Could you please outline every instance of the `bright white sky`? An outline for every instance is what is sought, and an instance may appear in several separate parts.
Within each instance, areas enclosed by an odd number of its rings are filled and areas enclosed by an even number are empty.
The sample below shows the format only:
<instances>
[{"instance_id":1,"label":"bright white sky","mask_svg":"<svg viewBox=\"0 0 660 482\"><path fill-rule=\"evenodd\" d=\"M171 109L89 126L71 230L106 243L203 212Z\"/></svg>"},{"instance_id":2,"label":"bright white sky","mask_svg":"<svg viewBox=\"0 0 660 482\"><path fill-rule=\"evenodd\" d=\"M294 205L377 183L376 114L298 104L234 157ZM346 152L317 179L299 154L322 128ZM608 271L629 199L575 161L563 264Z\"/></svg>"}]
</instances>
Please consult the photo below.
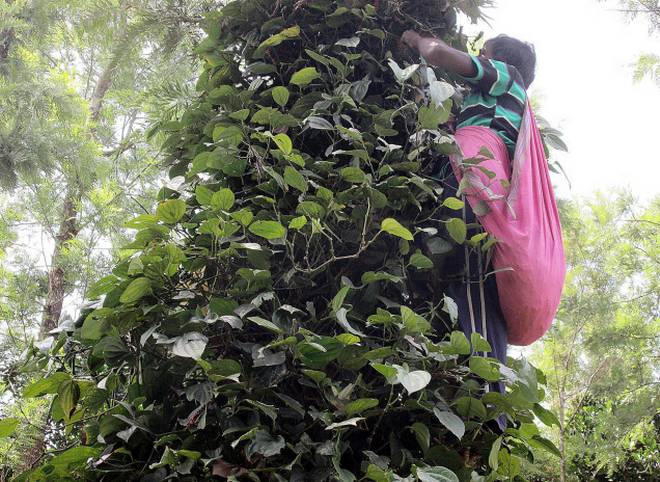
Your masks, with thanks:
<instances>
[{"instance_id":1,"label":"bright white sky","mask_svg":"<svg viewBox=\"0 0 660 482\"><path fill-rule=\"evenodd\" d=\"M584 195L599 190L607 193L614 187L629 187L636 196L646 200L660 192L660 90L653 81L647 80L635 85L632 80L634 63L641 53L660 53L660 35L650 36L646 22L641 18L629 24L624 14L615 10L618 6L616 1L600 2L596 0L496 0L495 8L488 11L492 28L482 24L475 26L465 25L465 32L471 36L483 29L487 38L502 33L533 43L537 54L537 76L529 92L541 101L541 114L564 133L570 152L559 157L572 183L572 190L560 175L553 178L559 196Z\"/></svg>"}]
</instances>

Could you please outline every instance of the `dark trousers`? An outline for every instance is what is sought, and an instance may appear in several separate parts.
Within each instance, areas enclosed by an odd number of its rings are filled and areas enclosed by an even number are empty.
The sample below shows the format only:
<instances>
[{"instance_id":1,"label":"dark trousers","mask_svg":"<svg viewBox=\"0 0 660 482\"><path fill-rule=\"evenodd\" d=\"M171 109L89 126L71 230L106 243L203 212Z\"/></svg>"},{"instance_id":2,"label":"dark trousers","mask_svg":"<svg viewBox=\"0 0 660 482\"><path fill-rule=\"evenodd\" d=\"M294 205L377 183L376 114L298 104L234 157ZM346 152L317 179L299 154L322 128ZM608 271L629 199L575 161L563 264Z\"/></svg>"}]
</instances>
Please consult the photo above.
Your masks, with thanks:
<instances>
[{"instance_id":1,"label":"dark trousers","mask_svg":"<svg viewBox=\"0 0 660 482\"><path fill-rule=\"evenodd\" d=\"M494 274L486 276L492 269L486 254L481 251L480 247L473 248L459 245L451 254L452 259L447 264L462 272L462 276L458 276L455 281L451 281L447 288L447 294L456 302L458 309L458 321L460 328L469 339L473 331L479 332L490 343L492 351L485 355L498 359L502 364L506 364L508 340L506 323L500 305L495 276ZM445 187L445 196L457 196L458 183L449 165L448 159L435 172L434 178L442 182ZM464 220L468 226L468 239L481 231L477 218L466 199L463 215ZM489 383L489 390L504 393L504 382ZM506 430L506 418L502 416L497 420L500 430Z\"/></svg>"}]
</instances>

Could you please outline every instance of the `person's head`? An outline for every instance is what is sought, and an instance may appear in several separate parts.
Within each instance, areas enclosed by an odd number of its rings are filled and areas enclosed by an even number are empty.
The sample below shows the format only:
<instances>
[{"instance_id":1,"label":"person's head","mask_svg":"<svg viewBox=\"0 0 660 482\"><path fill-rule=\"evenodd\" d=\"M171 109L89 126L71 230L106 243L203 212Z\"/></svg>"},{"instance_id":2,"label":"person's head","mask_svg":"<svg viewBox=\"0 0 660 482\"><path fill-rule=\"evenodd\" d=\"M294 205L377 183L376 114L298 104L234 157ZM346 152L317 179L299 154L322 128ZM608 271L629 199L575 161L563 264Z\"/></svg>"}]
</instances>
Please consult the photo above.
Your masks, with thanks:
<instances>
[{"instance_id":1,"label":"person's head","mask_svg":"<svg viewBox=\"0 0 660 482\"><path fill-rule=\"evenodd\" d=\"M513 66L518 70L522 77L526 87L529 87L535 77L536 55L533 45L505 35L500 35L489 40L485 43L481 53L484 57L501 61Z\"/></svg>"}]
</instances>

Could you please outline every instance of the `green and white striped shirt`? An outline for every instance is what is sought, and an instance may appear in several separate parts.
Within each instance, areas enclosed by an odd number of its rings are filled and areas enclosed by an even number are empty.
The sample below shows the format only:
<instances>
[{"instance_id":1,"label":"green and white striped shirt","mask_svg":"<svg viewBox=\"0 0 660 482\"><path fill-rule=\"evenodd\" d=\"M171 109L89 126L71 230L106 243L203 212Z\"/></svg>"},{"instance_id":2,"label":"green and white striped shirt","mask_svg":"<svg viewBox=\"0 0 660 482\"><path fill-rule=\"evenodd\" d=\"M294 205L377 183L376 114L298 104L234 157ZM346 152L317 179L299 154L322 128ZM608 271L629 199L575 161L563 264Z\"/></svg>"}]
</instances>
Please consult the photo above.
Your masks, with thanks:
<instances>
[{"instance_id":1,"label":"green and white striped shirt","mask_svg":"<svg viewBox=\"0 0 660 482\"><path fill-rule=\"evenodd\" d=\"M503 140L508 149L511 158L513 157L527 97L522 77L516 68L501 61L471 56L473 63L478 71L474 77L464 77L464 79L473 85L471 93L464 101L457 127L474 126L483 126L493 129Z\"/></svg>"}]
</instances>

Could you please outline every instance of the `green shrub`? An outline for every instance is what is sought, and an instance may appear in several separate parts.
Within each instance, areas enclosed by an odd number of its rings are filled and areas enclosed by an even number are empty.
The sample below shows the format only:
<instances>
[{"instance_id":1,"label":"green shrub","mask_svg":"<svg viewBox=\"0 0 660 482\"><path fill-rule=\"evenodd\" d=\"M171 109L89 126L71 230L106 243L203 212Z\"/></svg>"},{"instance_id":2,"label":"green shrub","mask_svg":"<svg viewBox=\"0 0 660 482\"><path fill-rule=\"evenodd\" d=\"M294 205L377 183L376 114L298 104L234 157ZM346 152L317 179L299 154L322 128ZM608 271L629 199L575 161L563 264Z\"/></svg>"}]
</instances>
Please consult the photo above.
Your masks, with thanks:
<instances>
[{"instance_id":1,"label":"green shrub","mask_svg":"<svg viewBox=\"0 0 660 482\"><path fill-rule=\"evenodd\" d=\"M443 195L442 184L422 173L423 165L456 149L444 126L455 106L454 83L439 80L424 66L410 65L397 40L404 29L415 27L465 47L453 23L459 7L477 20L479 2L407 1L321 0L242 0L231 3L207 20L207 37L196 50L206 62L197 84L200 99L177 121L159 127L170 134L164 146L177 188L163 188L157 210L126 223L137 232L124 260L94 286L89 297L103 299L80 319L73 336L61 336L51 358L52 375L26 388L26 397L53 394L52 419L61 422L76 443L25 478L31 480L208 480L211 476L254 481L363 480L454 481L513 480L534 447L557 450L537 432L534 415L550 425L555 419L539 405L544 395L538 371L523 360L504 368L494 359L476 355L490 348L478 334L469 340L460 332L447 333L455 320L455 304L442 293L442 255L465 241L478 250L488 239L466 239L460 200ZM506 380L508 393L484 393L485 380ZM505 414L510 428L503 435L493 429L495 418Z\"/></svg>"}]
</instances>

